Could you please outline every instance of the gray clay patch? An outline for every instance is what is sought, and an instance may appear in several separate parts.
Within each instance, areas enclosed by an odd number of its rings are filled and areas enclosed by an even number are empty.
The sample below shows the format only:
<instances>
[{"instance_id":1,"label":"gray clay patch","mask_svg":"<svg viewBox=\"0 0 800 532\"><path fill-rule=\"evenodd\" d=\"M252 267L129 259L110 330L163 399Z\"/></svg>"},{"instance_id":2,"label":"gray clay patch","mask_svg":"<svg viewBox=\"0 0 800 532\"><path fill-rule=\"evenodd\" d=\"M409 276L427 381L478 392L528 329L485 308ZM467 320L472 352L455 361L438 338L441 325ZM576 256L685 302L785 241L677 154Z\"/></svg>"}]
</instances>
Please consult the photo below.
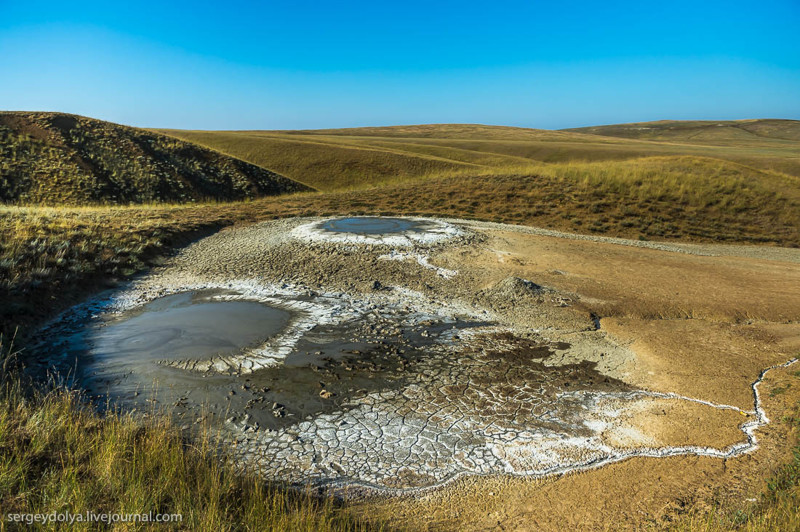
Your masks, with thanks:
<instances>
[{"instance_id":1,"label":"gray clay patch","mask_svg":"<svg viewBox=\"0 0 800 532\"><path fill-rule=\"evenodd\" d=\"M369 235L373 236L397 234L407 232L414 232L419 233L424 232L429 229L431 224L424 221L398 218L378 217L350 217L346 218L338 218L325 221L319 226L322 230L334 233L349 233L359 235Z\"/></svg>"},{"instance_id":2,"label":"gray clay patch","mask_svg":"<svg viewBox=\"0 0 800 532\"><path fill-rule=\"evenodd\" d=\"M458 236L465 234L464 230L441 220L422 218L361 217L338 218L324 219L297 226L292 232L295 238L305 241L386 246L391 247L409 247L424 246L450 240Z\"/></svg>"}]
</instances>

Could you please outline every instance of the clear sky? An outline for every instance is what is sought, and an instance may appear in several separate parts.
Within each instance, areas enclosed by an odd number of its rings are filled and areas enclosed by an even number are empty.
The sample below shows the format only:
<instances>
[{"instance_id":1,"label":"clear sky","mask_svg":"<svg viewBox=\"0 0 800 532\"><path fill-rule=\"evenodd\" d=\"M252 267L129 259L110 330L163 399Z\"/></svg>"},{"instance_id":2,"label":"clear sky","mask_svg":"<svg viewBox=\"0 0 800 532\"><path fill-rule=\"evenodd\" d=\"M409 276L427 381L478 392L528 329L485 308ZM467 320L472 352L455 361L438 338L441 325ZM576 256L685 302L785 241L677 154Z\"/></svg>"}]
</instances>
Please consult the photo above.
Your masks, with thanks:
<instances>
[{"instance_id":1,"label":"clear sky","mask_svg":"<svg viewBox=\"0 0 800 532\"><path fill-rule=\"evenodd\" d=\"M244 2L233 0L169 2L0 0L0 109L65 111L137 126L206 129L292 129L428 123L479 123L551 128L663 119L728 119L769 117L800 119L800 0L548 1L420 1L416 0L315 2L303 0Z\"/></svg>"}]
</instances>

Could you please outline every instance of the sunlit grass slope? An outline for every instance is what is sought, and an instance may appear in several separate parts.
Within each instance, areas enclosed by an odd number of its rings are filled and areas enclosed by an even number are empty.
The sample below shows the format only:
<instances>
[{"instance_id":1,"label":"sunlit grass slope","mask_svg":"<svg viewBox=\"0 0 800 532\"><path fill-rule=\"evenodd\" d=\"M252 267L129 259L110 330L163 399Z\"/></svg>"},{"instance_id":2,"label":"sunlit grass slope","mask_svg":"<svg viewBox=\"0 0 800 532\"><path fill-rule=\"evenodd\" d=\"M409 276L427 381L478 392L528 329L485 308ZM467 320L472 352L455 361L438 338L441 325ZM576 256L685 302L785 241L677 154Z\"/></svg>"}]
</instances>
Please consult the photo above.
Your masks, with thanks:
<instances>
[{"instance_id":1,"label":"sunlit grass slope","mask_svg":"<svg viewBox=\"0 0 800 532\"><path fill-rule=\"evenodd\" d=\"M636 139L680 141L694 143L730 144L780 142L800 142L800 121L794 120L766 119L756 119L752 120L718 121L676 121L666 120L650 122L596 126L563 130L565 132L571 132Z\"/></svg>"},{"instance_id":2,"label":"sunlit grass slope","mask_svg":"<svg viewBox=\"0 0 800 532\"><path fill-rule=\"evenodd\" d=\"M45 203L53 205L98 203L117 204L156 202L186 202L216 200L238 200L301 190L306 187L268 170L196 145L152 132L88 118L60 113L0 112L0 203Z\"/></svg>"},{"instance_id":3,"label":"sunlit grass slope","mask_svg":"<svg viewBox=\"0 0 800 532\"><path fill-rule=\"evenodd\" d=\"M776 133L772 136L747 134L747 141L718 143L683 142L683 137L672 140L629 138L569 131L553 131L493 126L451 124L298 131L228 131L224 132L164 130L166 134L212 148L283 174L321 190L365 188L434 177L456 171L468 175L477 171L507 173L508 168L529 164L610 161L621 161L650 156L690 156L712 158L736 162L756 168L800 177L800 143L788 139L794 132L788 120L787 133ZM765 126L756 125L750 128L760 132Z\"/></svg>"}]
</instances>

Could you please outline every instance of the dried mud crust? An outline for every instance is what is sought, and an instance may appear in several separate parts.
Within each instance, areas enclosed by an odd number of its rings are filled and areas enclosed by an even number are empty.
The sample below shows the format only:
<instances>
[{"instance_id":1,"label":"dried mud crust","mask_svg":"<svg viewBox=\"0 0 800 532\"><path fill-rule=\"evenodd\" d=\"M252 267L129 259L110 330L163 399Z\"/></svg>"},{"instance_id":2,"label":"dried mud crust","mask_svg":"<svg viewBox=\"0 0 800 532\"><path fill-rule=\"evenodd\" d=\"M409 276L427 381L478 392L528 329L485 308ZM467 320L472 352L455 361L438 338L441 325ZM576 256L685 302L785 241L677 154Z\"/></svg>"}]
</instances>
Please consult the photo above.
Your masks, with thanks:
<instances>
[{"instance_id":1,"label":"dried mud crust","mask_svg":"<svg viewBox=\"0 0 800 532\"><path fill-rule=\"evenodd\" d=\"M669 379L660 378L656 389L650 389L633 350L609 337L585 304L588 298L579 290L527 280L526 263L534 253L519 258L518 247L500 251L493 225L448 223L459 228L450 237L399 247L381 242L344 242L305 238L295 230L320 219L291 219L226 230L186 247L164 265L100 307L87 306L89 313L135 307L165 294L196 289L230 290L250 298L285 296L304 300L295 310L307 313L305 334L348 323L348 334L366 341L369 316L384 316L370 326L382 332L370 348L335 357L319 357L303 368L302 385L319 381L321 389L313 389L315 408L293 411L273 386L253 386L248 380L258 378L292 381L300 370L280 366L283 359L295 356L300 344L282 345L283 352L262 353L263 365L252 365L254 357L172 365L175 371L228 376L231 384L233 413L222 424L224 438L243 466L260 470L265 476L298 483L312 482L340 487L355 486L395 493L439 486L462 476L502 474L536 476L598 466L635 456L701 455L728 458L756 449L755 430L767 421L751 386L758 374L737 380L751 403L734 405L686 394L684 389L671 389ZM485 326L408 349L391 323L403 313L488 322ZM315 300L333 301L323 313L314 313ZM275 422L252 423L263 414L279 419ZM418 316L407 327L424 326L425 319ZM354 376L366 376L371 383L362 387ZM193 420L196 411L189 408L183 416Z\"/></svg>"}]
</instances>

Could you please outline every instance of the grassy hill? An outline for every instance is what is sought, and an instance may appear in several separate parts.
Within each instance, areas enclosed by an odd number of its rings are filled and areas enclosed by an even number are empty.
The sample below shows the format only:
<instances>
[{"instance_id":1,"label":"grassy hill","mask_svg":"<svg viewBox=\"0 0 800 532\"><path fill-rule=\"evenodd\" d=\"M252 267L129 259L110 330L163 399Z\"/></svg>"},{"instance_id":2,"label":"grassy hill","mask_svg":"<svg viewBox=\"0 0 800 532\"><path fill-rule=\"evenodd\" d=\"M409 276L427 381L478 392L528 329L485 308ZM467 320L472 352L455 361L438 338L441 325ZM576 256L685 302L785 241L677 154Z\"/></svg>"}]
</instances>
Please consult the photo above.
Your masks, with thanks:
<instances>
[{"instance_id":1,"label":"grassy hill","mask_svg":"<svg viewBox=\"0 0 800 532\"><path fill-rule=\"evenodd\" d=\"M445 124L301 131L148 131L70 115L50 113L0 113L0 200L4 203L44 203L63 205L228 201L316 189L330 197L304 197L309 212L386 212L457 216L635 238L759 242L800 246L800 143L788 139L800 121L699 122L657 122L652 127L676 138L695 130L718 132L745 126L753 139L748 143L715 146L624 138L590 133L462 124ZM634 125L607 126L625 132Z\"/></svg>"},{"instance_id":2,"label":"grassy hill","mask_svg":"<svg viewBox=\"0 0 800 532\"><path fill-rule=\"evenodd\" d=\"M467 170L477 168L468 162L395 148L372 145L320 135L303 135L291 133L251 132L209 132L164 130L163 133L216 150L285 175L323 191L373 187L418 178L433 177L442 173L462 169Z\"/></svg>"},{"instance_id":3,"label":"grassy hill","mask_svg":"<svg viewBox=\"0 0 800 532\"><path fill-rule=\"evenodd\" d=\"M645 157L695 157L720 159L766 171L800 177L800 143L789 139L797 122L787 121L768 136L763 132L768 125L757 122L746 127L761 132L760 136L748 133L748 140L712 143L682 142L603 135L597 132L553 131L495 126L449 124L297 131L198 131L162 130L165 134L208 147L272 170L324 191L367 188L427 179L444 175L470 175L487 173L532 172L544 163L550 165L596 162L628 161Z\"/></svg>"},{"instance_id":4,"label":"grassy hill","mask_svg":"<svg viewBox=\"0 0 800 532\"><path fill-rule=\"evenodd\" d=\"M539 129L505 126L499 126L476 124L422 124L418 125L390 126L308 130L284 130L278 132L294 135L321 135L416 138L462 139L511 140L511 141L552 139L577 139L579 135L567 132Z\"/></svg>"},{"instance_id":5,"label":"grassy hill","mask_svg":"<svg viewBox=\"0 0 800 532\"><path fill-rule=\"evenodd\" d=\"M747 142L713 145L635 139L569 131L552 131L494 126L449 124L297 131L167 131L163 133L201 144L274 170L328 193L346 190L361 191L363 201L356 201L356 212L374 212L381 209L393 212L420 212L544 226L575 231L652 239L680 239L768 242L800 246L800 147L800 143L788 139L798 121L754 121L746 126L760 133ZM698 123L663 122L688 131ZM378 188L382 193L372 201L366 191Z\"/></svg>"},{"instance_id":6,"label":"grassy hill","mask_svg":"<svg viewBox=\"0 0 800 532\"><path fill-rule=\"evenodd\" d=\"M1 112L0 117L0 203L84 204L99 203L117 204L159 202L188 202L214 200L236 200L306 190L307 187L261 167L170 137L138 129L78 116L53 113Z\"/></svg>"},{"instance_id":7,"label":"grassy hill","mask_svg":"<svg viewBox=\"0 0 800 532\"><path fill-rule=\"evenodd\" d=\"M753 120L718 121L676 121L664 120L660 121L574 128L562 130L568 132L637 139L718 144L738 144L743 142L800 141L800 121L776 119L755 119Z\"/></svg>"}]
</instances>

